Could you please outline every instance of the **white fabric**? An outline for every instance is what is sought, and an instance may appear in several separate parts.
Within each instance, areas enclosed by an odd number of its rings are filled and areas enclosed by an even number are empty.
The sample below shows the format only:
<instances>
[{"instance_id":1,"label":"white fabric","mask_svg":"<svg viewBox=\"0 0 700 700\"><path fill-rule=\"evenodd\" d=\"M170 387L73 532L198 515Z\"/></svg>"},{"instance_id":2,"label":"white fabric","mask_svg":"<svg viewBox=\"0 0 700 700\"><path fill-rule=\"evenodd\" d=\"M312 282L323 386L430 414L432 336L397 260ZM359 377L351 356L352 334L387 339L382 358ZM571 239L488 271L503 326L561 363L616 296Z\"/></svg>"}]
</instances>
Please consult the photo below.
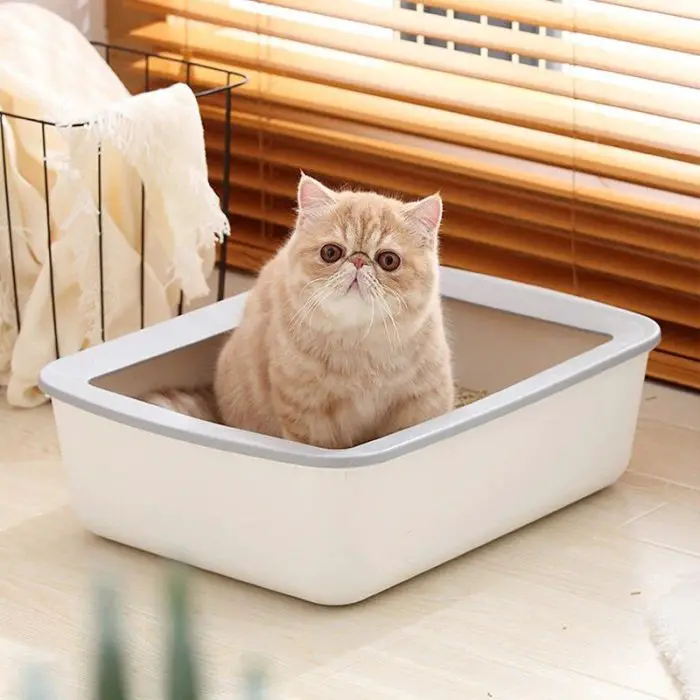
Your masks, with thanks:
<instances>
[{"instance_id":1,"label":"white fabric","mask_svg":"<svg viewBox=\"0 0 700 700\"><path fill-rule=\"evenodd\" d=\"M659 599L649 614L653 641L679 684L683 700L700 700L700 572L694 576L686 578Z\"/></svg>"},{"instance_id":2,"label":"white fabric","mask_svg":"<svg viewBox=\"0 0 700 700\"><path fill-rule=\"evenodd\" d=\"M64 356L101 341L98 251L97 145L102 147L102 206L105 336L109 339L140 328L140 272L141 182L146 191L145 320L147 325L166 319L175 313L181 290L188 301L208 294L207 278L214 264L215 240L228 232L228 222L208 181L202 124L194 94L182 84L132 97L88 41L70 23L32 4L0 3L0 110L58 122L67 126L46 128L50 197L52 254L60 353ZM37 387L39 371L55 356L49 280L41 128L35 124L5 118L5 132L10 208L22 328L17 335L11 278L6 203L0 169L0 385L6 384L9 404L30 407L46 401ZM85 128L67 125L87 121Z\"/></svg>"}]
</instances>

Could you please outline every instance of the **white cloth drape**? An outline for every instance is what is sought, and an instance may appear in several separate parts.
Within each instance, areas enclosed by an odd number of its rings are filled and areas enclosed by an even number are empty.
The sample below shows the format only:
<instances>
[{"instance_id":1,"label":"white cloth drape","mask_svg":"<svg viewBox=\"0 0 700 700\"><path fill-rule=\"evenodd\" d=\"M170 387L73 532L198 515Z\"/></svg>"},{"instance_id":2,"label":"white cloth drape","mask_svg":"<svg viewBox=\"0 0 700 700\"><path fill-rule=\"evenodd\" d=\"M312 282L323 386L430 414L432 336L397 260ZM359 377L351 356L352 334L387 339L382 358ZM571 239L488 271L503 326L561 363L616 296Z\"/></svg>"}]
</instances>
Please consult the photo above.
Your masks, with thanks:
<instances>
[{"instance_id":1,"label":"white cloth drape","mask_svg":"<svg viewBox=\"0 0 700 700\"><path fill-rule=\"evenodd\" d=\"M228 232L228 222L208 181L202 125L195 96L184 84L132 97L88 41L71 24L32 4L0 3L0 111L59 122L62 126L46 128L51 244L60 355L68 355L101 340L98 204L98 149L102 152L101 170L105 336L109 339L141 327L141 187L145 187L146 233L144 277L145 319L147 326L173 316L182 290L188 301L208 294L207 278L214 263L215 240ZM6 385L8 402L17 406L34 406L46 400L36 386L41 368L55 357L47 245L46 207L41 126L5 117L4 128L9 206L5 196L0 168L0 385ZM11 222L20 317L19 334L16 322L10 260L8 210ZM82 128L68 125L87 121Z\"/></svg>"}]
</instances>

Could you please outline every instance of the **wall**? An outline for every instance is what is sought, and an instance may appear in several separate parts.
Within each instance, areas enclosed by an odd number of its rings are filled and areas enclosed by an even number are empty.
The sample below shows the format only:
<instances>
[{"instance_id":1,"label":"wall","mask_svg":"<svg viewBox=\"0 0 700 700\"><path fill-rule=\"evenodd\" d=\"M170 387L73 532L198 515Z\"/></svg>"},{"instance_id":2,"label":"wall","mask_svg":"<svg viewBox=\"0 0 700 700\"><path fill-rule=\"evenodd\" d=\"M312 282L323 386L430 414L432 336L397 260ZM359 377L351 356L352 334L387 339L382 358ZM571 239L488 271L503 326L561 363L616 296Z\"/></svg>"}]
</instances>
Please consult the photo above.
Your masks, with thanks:
<instances>
[{"instance_id":1,"label":"wall","mask_svg":"<svg viewBox=\"0 0 700 700\"><path fill-rule=\"evenodd\" d=\"M22 2L33 2L61 16L75 25L91 40L98 41L105 41L106 34L105 7L105 0L0 0L0 4L7 1Z\"/></svg>"}]
</instances>

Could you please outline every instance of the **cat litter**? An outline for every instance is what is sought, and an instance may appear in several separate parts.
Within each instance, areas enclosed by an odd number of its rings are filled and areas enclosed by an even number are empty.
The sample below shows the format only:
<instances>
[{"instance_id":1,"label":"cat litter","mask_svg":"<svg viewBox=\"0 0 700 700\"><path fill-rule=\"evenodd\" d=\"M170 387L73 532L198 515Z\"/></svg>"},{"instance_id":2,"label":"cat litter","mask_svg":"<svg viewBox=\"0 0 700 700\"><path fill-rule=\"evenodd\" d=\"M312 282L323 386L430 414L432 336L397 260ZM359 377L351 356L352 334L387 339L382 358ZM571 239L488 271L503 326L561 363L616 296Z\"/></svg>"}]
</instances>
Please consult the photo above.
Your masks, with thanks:
<instances>
[{"instance_id":1,"label":"cat litter","mask_svg":"<svg viewBox=\"0 0 700 700\"><path fill-rule=\"evenodd\" d=\"M483 390L475 390L456 386L455 397L455 408L460 408L475 402L488 396L488 392Z\"/></svg>"}]
</instances>

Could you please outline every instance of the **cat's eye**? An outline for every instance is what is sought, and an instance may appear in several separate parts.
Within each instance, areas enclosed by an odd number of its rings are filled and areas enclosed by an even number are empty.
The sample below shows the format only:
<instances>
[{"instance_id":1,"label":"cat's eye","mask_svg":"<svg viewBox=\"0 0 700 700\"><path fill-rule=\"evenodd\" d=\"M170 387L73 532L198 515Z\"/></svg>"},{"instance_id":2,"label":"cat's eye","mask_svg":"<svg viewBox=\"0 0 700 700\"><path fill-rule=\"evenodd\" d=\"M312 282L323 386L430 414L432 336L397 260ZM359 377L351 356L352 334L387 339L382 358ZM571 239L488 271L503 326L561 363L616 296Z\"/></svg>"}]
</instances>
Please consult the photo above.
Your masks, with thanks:
<instances>
[{"instance_id":1,"label":"cat's eye","mask_svg":"<svg viewBox=\"0 0 700 700\"><path fill-rule=\"evenodd\" d=\"M320 251L320 256L323 261L327 263L334 263L340 260L344 256L344 251L342 247L336 244L325 244Z\"/></svg>"},{"instance_id":2,"label":"cat's eye","mask_svg":"<svg viewBox=\"0 0 700 700\"><path fill-rule=\"evenodd\" d=\"M382 251L377 254L375 259L382 269L389 272L394 271L401 265L401 259L399 255L392 251Z\"/></svg>"}]
</instances>

